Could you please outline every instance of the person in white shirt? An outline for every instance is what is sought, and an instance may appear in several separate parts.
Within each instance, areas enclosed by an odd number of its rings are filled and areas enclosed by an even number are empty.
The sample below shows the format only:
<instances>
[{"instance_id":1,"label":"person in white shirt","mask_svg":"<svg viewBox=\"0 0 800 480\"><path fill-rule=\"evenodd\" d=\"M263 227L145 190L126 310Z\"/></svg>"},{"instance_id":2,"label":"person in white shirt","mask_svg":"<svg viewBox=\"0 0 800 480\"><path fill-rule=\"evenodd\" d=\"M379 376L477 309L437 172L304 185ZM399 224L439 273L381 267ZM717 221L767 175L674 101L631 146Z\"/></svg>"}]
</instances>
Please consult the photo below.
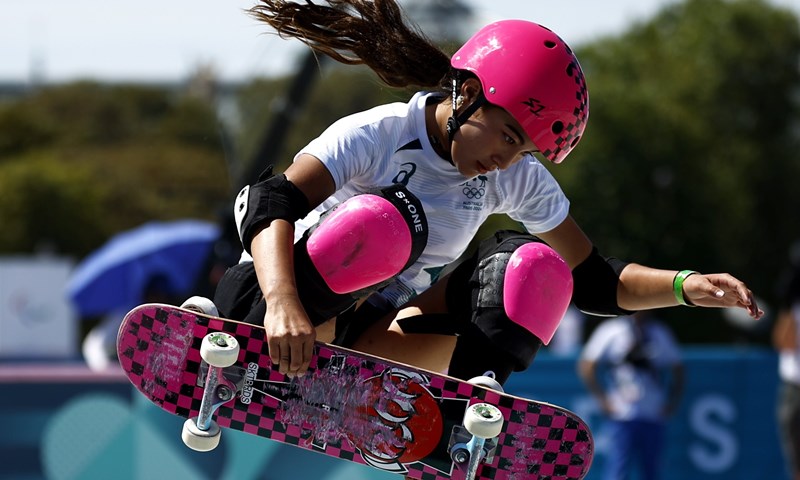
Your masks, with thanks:
<instances>
[{"instance_id":1,"label":"person in white shirt","mask_svg":"<svg viewBox=\"0 0 800 480\"><path fill-rule=\"evenodd\" d=\"M262 0L249 12L282 36L295 38L343 63L368 65L388 86L425 88L406 103L393 103L342 118L302 149L283 174L266 171L260 180L239 192L234 209L246 255L221 280L213 299L221 315L265 325L271 360L290 377L306 373L316 339L333 341L363 351L466 379L492 369L500 382L531 363L540 345L548 343L571 298L582 311L610 315L626 314L636 310L688 304L709 307L741 307L756 319L763 314L745 283L726 273L701 274L691 271L659 270L602 256L569 214L569 202L556 181L534 155L559 164L576 147L586 126L589 104L585 78L573 51L550 29L526 20L504 20L484 26L453 55L447 55L411 27L395 0L350 0L325 3ZM487 217L501 212L520 222L526 232L501 232L482 243L477 254L450 271ZM347 223L375 207L385 222L386 240L364 240L375 232ZM349 248L336 250L334 236L342 235ZM366 269L360 261L383 257Z\"/></svg>"},{"instance_id":2,"label":"person in white shirt","mask_svg":"<svg viewBox=\"0 0 800 480\"><path fill-rule=\"evenodd\" d=\"M642 477L651 480L660 479L660 459L664 446L666 421L677 408L683 387L683 368L678 344L667 327L655 319L648 310L633 315L606 320L595 329L582 351L578 365L579 375L607 417L610 436L610 448L607 457L605 480L622 480L628 478L635 464L640 464Z\"/></svg>"},{"instance_id":3,"label":"person in white shirt","mask_svg":"<svg viewBox=\"0 0 800 480\"><path fill-rule=\"evenodd\" d=\"M782 382L777 413L784 455L793 480L800 480L800 336L798 332L800 328L800 240L791 247L789 266L779 280L778 291L778 314L772 337L773 343L779 355L779 376Z\"/></svg>"}]
</instances>

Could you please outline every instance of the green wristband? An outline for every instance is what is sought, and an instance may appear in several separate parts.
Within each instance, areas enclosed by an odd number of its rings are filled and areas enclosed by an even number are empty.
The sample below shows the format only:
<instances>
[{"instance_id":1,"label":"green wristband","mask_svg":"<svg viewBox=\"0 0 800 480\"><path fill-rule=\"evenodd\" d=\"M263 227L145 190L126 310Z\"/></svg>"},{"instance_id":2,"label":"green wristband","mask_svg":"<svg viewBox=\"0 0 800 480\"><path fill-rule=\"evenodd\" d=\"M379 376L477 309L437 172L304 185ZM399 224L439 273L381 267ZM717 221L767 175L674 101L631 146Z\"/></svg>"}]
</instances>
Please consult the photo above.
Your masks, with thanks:
<instances>
[{"instance_id":1,"label":"green wristband","mask_svg":"<svg viewBox=\"0 0 800 480\"><path fill-rule=\"evenodd\" d=\"M676 274L673 280L673 292L676 299L679 305L688 306L694 307L695 306L686 300L684 296L683 285L685 280L690 276L699 272L691 270L682 270Z\"/></svg>"}]
</instances>

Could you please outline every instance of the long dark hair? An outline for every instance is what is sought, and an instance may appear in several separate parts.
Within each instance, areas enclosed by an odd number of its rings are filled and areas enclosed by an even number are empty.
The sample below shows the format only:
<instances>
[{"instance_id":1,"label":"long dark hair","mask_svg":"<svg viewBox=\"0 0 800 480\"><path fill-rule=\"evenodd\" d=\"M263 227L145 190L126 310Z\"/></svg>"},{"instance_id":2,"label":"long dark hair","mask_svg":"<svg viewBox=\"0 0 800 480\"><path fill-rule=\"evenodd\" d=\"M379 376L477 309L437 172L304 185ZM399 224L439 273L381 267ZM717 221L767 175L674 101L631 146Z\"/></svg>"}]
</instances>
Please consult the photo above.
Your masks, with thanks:
<instances>
[{"instance_id":1,"label":"long dark hair","mask_svg":"<svg viewBox=\"0 0 800 480\"><path fill-rule=\"evenodd\" d=\"M421 33L419 29L407 20L398 4L393 0L327 0L327 5L316 4L309 0L299 3L281 0L259 0L259 5L247 10L253 17L271 26L282 37L293 37L303 42L314 50L345 64L364 64L370 68L389 86L402 88L412 86L438 89L449 92L452 87L449 80L452 75L449 56L437 47Z\"/></svg>"}]
</instances>

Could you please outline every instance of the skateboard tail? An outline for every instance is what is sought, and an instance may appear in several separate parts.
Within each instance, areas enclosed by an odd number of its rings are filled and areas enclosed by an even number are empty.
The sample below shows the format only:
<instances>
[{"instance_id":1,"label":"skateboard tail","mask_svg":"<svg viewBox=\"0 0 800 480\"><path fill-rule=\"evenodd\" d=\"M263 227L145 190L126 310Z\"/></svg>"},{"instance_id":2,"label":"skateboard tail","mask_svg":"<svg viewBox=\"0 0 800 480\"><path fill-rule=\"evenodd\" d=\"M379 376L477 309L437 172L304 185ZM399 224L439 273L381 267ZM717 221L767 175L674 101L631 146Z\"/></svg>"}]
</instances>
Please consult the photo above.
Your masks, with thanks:
<instances>
[{"instance_id":1,"label":"skateboard tail","mask_svg":"<svg viewBox=\"0 0 800 480\"><path fill-rule=\"evenodd\" d=\"M153 306L153 308L135 309L128 313L122 323L118 334L117 349L119 361L134 386L149 399L173 413L174 409L169 408L168 400L173 390L181 388L187 365L187 360L195 339L191 320L179 315L172 315Z\"/></svg>"}]
</instances>

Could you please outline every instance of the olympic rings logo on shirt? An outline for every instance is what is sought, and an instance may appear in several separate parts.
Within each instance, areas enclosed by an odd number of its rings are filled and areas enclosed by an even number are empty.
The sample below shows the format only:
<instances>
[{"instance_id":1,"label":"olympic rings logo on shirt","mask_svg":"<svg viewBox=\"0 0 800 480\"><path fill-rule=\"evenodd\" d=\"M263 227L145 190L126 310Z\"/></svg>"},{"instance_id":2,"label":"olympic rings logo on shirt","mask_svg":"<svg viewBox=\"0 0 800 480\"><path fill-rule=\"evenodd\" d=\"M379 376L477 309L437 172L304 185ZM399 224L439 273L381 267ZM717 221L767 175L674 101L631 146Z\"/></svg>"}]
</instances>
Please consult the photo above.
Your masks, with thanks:
<instances>
[{"instance_id":1,"label":"olympic rings logo on shirt","mask_svg":"<svg viewBox=\"0 0 800 480\"><path fill-rule=\"evenodd\" d=\"M465 196L470 199L478 199L482 198L485 194L485 189L480 187L473 187L465 186L462 191Z\"/></svg>"},{"instance_id":2,"label":"olympic rings logo on shirt","mask_svg":"<svg viewBox=\"0 0 800 480\"><path fill-rule=\"evenodd\" d=\"M482 198L486 192L485 188L488 178L480 174L479 176L469 181L460 185L463 187L462 192L468 199L475 200Z\"/></svg>"}]
</instances>

